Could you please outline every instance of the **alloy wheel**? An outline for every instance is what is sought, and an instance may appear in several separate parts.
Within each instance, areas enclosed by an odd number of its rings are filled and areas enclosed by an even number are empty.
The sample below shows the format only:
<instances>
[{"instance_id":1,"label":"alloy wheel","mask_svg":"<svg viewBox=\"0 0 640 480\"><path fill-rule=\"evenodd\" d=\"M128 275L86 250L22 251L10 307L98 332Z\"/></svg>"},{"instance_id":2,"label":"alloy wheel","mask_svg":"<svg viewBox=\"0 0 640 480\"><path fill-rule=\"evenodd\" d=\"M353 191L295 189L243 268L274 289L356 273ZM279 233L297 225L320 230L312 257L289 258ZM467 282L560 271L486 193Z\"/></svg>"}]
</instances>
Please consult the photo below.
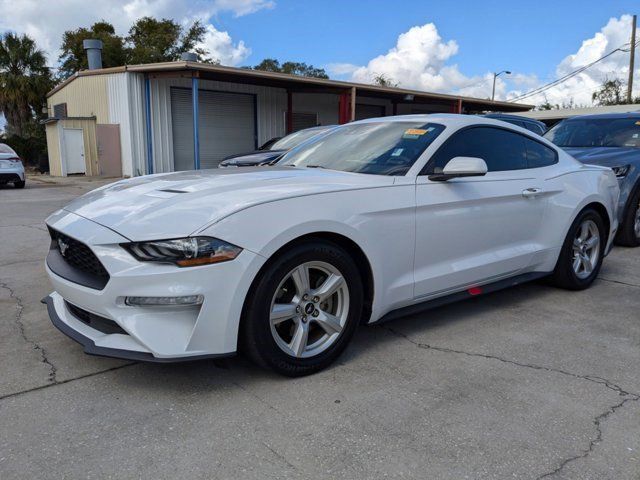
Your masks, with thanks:
<instances>
[{"instance_id":1,"label":"alloy wheel","mask_svg":"<svg viewBox=\"0 0 640 480\"><path fill-rule=\"evenodd\" d=\"M585 220L578 229L573 244L573 259L572 266L574 272L579 279L583 279L587 278L591 275L598 264L600 253L600 234L597 224L592 220Z\"/></svg>"},{"instance_id":2,"label":"alloy wheel","mask_svg":"<svg viewBox=\"0 0 640 480\"><path fill-rule=\"evenodd\" d=\"M349 292L347 283L338 269L326 262L314 261L303 263L289 272L280 283L271 301L270 321L271 333L279 348L288 355L299 358L308 358L320 354L336 342L345 326L349 311Z\"/></svg>"}]
</instances>

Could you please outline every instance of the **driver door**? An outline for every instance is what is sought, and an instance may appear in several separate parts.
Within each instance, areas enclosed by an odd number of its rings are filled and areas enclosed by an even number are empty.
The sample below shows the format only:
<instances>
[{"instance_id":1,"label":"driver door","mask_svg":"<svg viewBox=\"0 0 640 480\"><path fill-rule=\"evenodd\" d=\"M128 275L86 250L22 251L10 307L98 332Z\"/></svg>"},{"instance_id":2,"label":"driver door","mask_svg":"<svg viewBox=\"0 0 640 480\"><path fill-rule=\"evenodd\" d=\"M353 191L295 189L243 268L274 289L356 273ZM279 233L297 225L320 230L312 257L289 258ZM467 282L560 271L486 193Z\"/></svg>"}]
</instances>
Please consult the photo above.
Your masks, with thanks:
<instances>
[{"instance_id":1,"label":"driver door","mask_svg":"<svg viewBox=\"0 0 640 480\"><path fill-rule=\"evenodd\" d=\"M433 156L416 182L416 247L414 269L415 286L414 294L417 299L427 299L515 275L526 269L543 246L538 239L547 201L544 192L543 169L527 169L527 157L524 138L516 132L496 127L479 126L463 129L453 134ZM428 173L440 172L449 160L459 156L482 158L487 163L488 172L485 176L456 178L445 181L428 180Z\"/></svg>"}]
</instances>

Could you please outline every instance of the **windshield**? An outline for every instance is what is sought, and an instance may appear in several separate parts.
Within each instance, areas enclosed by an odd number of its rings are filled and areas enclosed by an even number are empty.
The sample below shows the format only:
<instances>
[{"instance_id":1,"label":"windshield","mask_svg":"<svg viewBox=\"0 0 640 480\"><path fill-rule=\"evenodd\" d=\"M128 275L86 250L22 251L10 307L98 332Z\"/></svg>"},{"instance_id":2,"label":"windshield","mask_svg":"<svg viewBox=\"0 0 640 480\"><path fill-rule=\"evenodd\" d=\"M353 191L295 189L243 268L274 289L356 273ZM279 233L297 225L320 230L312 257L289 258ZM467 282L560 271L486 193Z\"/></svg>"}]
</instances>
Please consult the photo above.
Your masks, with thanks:
<instances>
[{"instance_id":1,"label":"windshield","mask_svg":"<svg viewBox=\"0 0 640 480\"><path fill-rule=\"evenodd\" d=\"M327 127L325 128L315 128L300 130L282 138L270 146L268 150L289 150L299 145L305 141L333 127Z\"/></svg>"},{"instance_id":2,"label":"windshield","mask_svg":"<svg viewBox=\"0 0 640 480\"><path fill-rule=\"evenodd\" d=\"M376 122L348 125L343 126L286 154L278 164L314 168L324 168L349 172L383 175L404 175L424 151L446 127L440 124L419 122Z\"/></svg>"},{"instance_id":3,"label":"windshield","mask_svg":"<svg viewBox=\"0 0 640 480\"><path fill-rule=\"evenodd\" d=\"M560 147L623 147L640 148L640 118L604 118L598 119L588 118L564 120L547 132L544 137Z\"/></svg>"},{"instance_id":4,"label":"windshield","mask_svg":"<svg viewBox=\"0 0 640 480\"><path fill-rule=\"evenodd\" d=\"M11 149L8 145L0 143L0 154L7 154L16 155L16 154L13 149Z\"/></svg>"}]
</instances>

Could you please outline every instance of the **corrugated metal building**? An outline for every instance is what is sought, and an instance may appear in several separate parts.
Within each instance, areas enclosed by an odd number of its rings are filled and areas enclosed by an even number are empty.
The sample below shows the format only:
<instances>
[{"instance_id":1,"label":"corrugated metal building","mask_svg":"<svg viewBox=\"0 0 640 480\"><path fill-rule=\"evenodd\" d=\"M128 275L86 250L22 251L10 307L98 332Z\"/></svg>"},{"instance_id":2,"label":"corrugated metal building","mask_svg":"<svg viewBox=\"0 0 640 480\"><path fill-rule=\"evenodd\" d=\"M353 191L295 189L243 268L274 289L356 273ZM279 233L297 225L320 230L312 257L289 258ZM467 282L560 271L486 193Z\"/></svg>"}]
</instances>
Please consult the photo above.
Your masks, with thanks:
<instances>
[{"instance_id":1,"label":"corrugated metal building","mask_svg":"<svg viewBox=\"0 0 640 480\"><path fill-rule=\"evenodd\" d=\"M359 84L220 66L187 61L171 62L82 71L69 78L49 93L47 103L49 118L45 121L51 174L58 176L81 173L87 175L132 176L170 171L215 167L226 156L256 149L268 140L306 127L346 123L358 119L400 114L423 113L468 113L484 111L504 111L513 112L529 110L533 106L410 90Z\"/></svg>"}]
</instances>

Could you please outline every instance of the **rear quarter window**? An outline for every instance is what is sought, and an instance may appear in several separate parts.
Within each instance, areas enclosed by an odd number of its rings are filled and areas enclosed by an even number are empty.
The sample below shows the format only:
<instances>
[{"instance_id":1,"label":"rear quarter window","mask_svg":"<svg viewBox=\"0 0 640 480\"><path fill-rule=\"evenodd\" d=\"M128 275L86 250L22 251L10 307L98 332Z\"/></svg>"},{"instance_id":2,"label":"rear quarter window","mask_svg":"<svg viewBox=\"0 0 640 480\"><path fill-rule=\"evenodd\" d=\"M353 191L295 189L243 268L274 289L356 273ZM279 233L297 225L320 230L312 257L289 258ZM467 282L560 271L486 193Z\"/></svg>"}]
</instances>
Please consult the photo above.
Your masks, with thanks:
<instances>
[{"instance_id":1,"label":"rear quarter window","mask_svg":"<svg viewBox=\"0 0 640 480\"><path fill-rule=\"evenodd\" d=\"M558 160L557 152L551 148L541 143L531 139L525 138L526 155L528 168L537 168L549 166L556 164Z\"/></svg>"}]
</instances>

